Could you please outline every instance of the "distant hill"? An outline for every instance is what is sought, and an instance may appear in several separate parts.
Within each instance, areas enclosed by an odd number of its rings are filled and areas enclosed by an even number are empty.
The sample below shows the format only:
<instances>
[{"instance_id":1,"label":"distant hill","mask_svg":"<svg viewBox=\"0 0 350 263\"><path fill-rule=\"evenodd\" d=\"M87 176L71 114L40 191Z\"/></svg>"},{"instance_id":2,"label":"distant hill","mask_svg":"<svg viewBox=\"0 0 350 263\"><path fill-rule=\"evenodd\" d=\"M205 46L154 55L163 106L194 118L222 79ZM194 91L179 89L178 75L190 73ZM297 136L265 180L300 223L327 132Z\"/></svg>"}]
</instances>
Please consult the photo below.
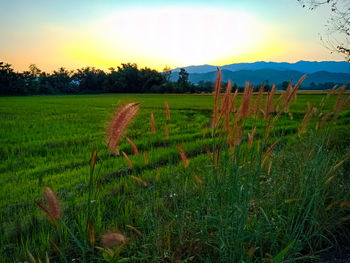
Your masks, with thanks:
<instances>
[{"instance_id":1,"label":"distant hill","mask_svg":"<svg viewBox=\"0 0 350 263\"><path fill-rule=\"evenodd\" d=\"M299 61L295 63L279 62L262 62L246 63L235 63L218 67L222 70L236 71L247 70L255 70L270 69L282 71L295 71L304 72L309 74L314 73L321 71L325 71L333 73L345 73L350 74L350 63L343 61L338 62L336 61L324 61L320 62L314 61ZM216 66L212 65L201 65L197 66L192 66L184 67L188 73L205 73L212 72L216 70ZM180 68L175 68L172 72L178 72Z\"/></svg>"},{"instance_id":2,"label":"distant hill","mask_svg":"<svg viewBox=\"0 0 350 263\"><path fill-rule=\"evenodd\" d=\"M247 80L256 85L259 85L267 80L269 84L275 83L280 84L284 81L288 81L292 79L295 84L304 73L300 71L290 70L261 69L257 70L247 70L231 71L223 68L222 73L222 81L227 82L229 78L233 82L240 86L244 85L246 80ZM350 73L336 73L324 71L319 71L307 75L309 76L304 80L303 85L305 87L309 87L312 83L316 84L321 84L331 82L338 83L336 84L350 83ZM189 73L189 80L193 83L197 83L200 81L215 81L216 76L217 72L214 71L203 73ZM178 78L178 72L173 72L171 76L171 81L176 81Z\"/></svg>"}]
</instances>

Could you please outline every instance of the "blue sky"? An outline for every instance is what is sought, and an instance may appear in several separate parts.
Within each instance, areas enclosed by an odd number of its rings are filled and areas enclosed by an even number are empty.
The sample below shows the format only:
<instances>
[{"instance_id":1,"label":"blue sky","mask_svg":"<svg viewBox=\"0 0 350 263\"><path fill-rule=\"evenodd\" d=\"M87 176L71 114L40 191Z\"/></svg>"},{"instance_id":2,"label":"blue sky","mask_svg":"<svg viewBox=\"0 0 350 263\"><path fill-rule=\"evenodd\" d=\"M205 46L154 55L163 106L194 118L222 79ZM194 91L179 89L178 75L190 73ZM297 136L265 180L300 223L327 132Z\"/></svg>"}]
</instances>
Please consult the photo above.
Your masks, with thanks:
<instances>
[{"instance_id":1,"label":"blue sky","mask_svg":"<svg viewBox=\"0 0 350 263\"><path fill-rule=\"evenodd\" d=\"M174 67L201 64L209 64L222 65L236 62L271 61L281 61L294 62L300 60L342 60L341 56L332 54L324 47L319 39L319 34L325 34L324 26L329 15L328 7L324 7L311 11L302 8L296 0L194 1L135 1L102 0L96 1L68 0L0 0L1 27L0 60L11 64L18 70L26 69L32 62L48 72L61 66L71 69L87 66L93 66L105 69L112 66L117 66L121 63L134 62L141 66L147 66L160 70L165 66Z\"/></svg>"}]
</instances>

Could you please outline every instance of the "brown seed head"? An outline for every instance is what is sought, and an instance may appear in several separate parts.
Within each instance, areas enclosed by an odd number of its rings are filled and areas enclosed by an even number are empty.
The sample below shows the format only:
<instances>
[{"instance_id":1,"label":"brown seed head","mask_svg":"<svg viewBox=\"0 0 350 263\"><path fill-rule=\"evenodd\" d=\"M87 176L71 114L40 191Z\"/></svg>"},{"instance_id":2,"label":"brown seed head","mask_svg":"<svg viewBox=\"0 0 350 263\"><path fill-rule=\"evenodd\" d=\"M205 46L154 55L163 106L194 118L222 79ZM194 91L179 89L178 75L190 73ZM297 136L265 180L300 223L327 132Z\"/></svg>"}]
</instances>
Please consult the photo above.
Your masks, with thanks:
<instances>
[{"instance_id":1,"label":"brown seed head","mask_svg":"<svg viewBox=\"0 0 350 263\"><path fill-rule=\"evenodd\" d=\"M195 179L197 183L202 184L203 182L202 178L201 180L197 175L194 175L194 179Z\"/></svg>"},{"instance_id":2,"label":"brown seed head","mask_svg":"<svg viewBox=\"0 0 350 263\"><path fill-rule=\"evenodd\" d=\"M130 177L139 183L144 185L144 187L147 187L148 186L147 182L143 180L139 177L134 176L130 175Z\"/></svg>"},{"instance_id":3,"label":"brown seed head","mask_svg":"<svg viewBox=\"0 0 350 263\"><path fill-rule=\"evenodd\" d=\"M273 99L275 92L275 85L274 83L270 92L269 92L267 96L265 108L264 115L264 119L265 121L269 121L270 119L270 113L272 112L273 108Z\"/></svg>"},{"instance_id":4,"label":"brown seed head","mask_svg":"<svg viewBox=\"0 0 350 263\"><path fill-rule=\"evenodd\" d=\"M185 168L187 168L189 164L189 161L184 151L180 146L180 145L175 146L177 147L178 151L182 161Z\"/></svg>"},{"instance_id":5,"label":"brown seed head","mask_svg":"<svg viewBox=\"0 0 350 263\"><path fill-rule=\"evenodd\" d=\"M156 129L154 116L152 112L151 115L151 131L152 133L156 133Z\"/></svg>"},{"instance_id":6,"label":"brown seed head","mask_svg":"<svg viewBox=\"0 0 350 263\"><path fill-rule=\"evenodd\" d=\"M219 68L217 68L217 74L214 91L214 104L213 108L212 125L212 136L214 135L214 131L215 127L218 122L219 101L219 99L221 88L221 72Z\"/></svg>"},{"instance_id":7,"label":"brown seed head","mask_svg":"<svg viewBox=\"0 0 350 263\"><path fill-rule=\"evenodd\" d=\"M259 91L257 95L257 98L256 98L253 110L255 117L256 118L258 118L260 113L262 101L263 99L264 83L265 82L263 82L259 89Z\"/></svg>"},{"instance_id":8,"label":"brown seed head","mask_svg":"<svg viewBox=\"0 0 350 263\"><path fill-rule=\"evenodd\" d=\"M58 199L56 195L52 189L48 187L46 187L44 191L44 197L46 204L47 211L48 211L51 217L57 220L58 219L61 217L61 213L60 204Z\"/></svg>"},{"instance_id":9,"label":"brown seed head","mask_svg":"<svg viewBox=\"0 0 350 263\"><path fill-rule=\"evenodd\" d=\"M167 101L165 101L165 105L166 119L169 120L170 120L170 109Z\"/></svg>"},{"instance_id":10,"label":"brown seed head","mask_svg":"<svg viewBox=\"0 0 350 263\"><path fill-rule=\"evenodd\" d=\"M139 155L139 153L138 149L136 145L130 138L126 137L126 139L131 146L133 150L135 155Z\"/></svg>"},{"instance_id":11,"label":"brown seed head","mask_svg":"<svg viewBox=\"0 0 350 263\"><path fill-rule=\"evenodd\" d=\"M279 139L276 141L267 149L262 158L262 164L263 166L265 162L270 155L274 148L278 143L281 140Z\"/></svg>"},{"instance_id":12,"label":"brown seed head","mask_svg":"<svg viewBox=\"0 0 350 263\"><path fill-rule=\"evenodd\" d=\"M127 162L129 167L131 168L129 169L133 169L133 165L132 162L128 156L123 150L122 153L125 158Z\"/></svg>"},{"instance_id":13,"label":"brown seed head","mask_svg":"<svg viewBox=\"0 0 350 263\"><path fill-rule=\"evenodd\" d=\"M248 144L248 148L251 148L253 143L253 139L256 131L256 127L254 127L253 131L250 133L248 133L249 140Z\"/></svg>"},{"instance_id":14,"label":"brown seed head","mask_svg":"<svg viewBox=\"0 0 350 263\"><path fill-rule=\"evenodd\" d=\"M167 140L171 137L169 135L169 131L167 123L164 123L165 133L165 135Z\"/></svg>"},{"instance_id":15,"label":"brown seed head","mask_svg":"<svg viewBox=\"0 0 350 263\"><path fill-rule=\"evenodd\" d=\"M108 128L108 139L107 137L108 145L109 149L117 154L119 153L117 150L117 146L120 140L123 133L126 129L130 122L136 115L139 109L139 103L129 103L122 107L117 110Z\"/></svg>"},{"instance_id":16,"label":"brown seed head","mask_svg":"<svg viewBox=\"0 0 350 263\"><path fill-rule=\"evenodd\" d=\"M141 230L140 232L137 228L136 228L130 225L126 225L126 227L127 227L134 231L137 235L142 236Z\"/></svg>"},{"instance_id":17,"label":"brown seed head","mask_svg":"<svg viewBox=\"0 0 350 263\"><path fill-rule=\"evenodd\" d=\"M237 146L241 143L242 133L242 119L240 119L235 128L234 139L233 143L236 147Z\"/></svg>"},{"instance_id":18,"label":"brown seed head","mask_svg":"<svg viewBox=\"0 0 350 263\"><path fill-rule=\"evenodd\" d=\"M334 106L334 112L333 119L336 119L341 111L345 109L346 107L350 102L350 96L346 98L344 98L346 88L346 84L345 83L342 87L337 90L338 95L337 98L336 102Z\"/></svg>"},{"instance_id":19,"label":"brown seed head","mask_svg":"<svg viewBox=\"0 0 350 263\"><path fill-rule=\"evenodd\" d=\"M285 98L284 103L285 110L288 111L290 103L295 96L298 89L304 80L307 76L307 74L306 74L302 76L294 87L295 88L291 88L288 86ZM291 83L290 81L290 85L291 87Z\"/></svg>"},{"instance_id":20,"label":"brown seed head","mask_svg":"<svg viewBox=\"0 0 350 263\"><path fill-rule=\"evenodd\" d=\"M350 201L344 201L340 203L340 207L345 208L350 208Z\"/></svg>"},{"instance_id":21,"label":"brown seed head","mask_svg":"<svg viewBox=\"0 0 350 263\"><path fill-rule=\"evenodd\" d=\"M214 160L213 159L212 153L211 152L208 146L205 146L206 151L208 156L209 156L210 161Z\"/></svg>"},{"instance_id":22,"label":"brown seed head","mask_svg":"<svg viewBox=\"0 0 350 263\"><path fill-rule=\"evenodd\" d=\"M224 117L224 130L227 131L228 131L229 125L230 116L232 112L233 108L232 86L232 84L230 80L229 79L227 86L226 91L223 98L221 106L221 115L225 116Z\"/></svg>"},{"instance_id":23,"label":"brown seed head","mask_svg":"<svg viewBox=\"0 0 350 263\"><path fill-rule=\"evenodd\" d=\"M102 236L102 240L101 241L104 247L107 248L108 248L122 244L124 244L126 241L126 239L124 235L118 232L111 232Z\"/></svg>"},{"instance_id":24,"label":"brown seed head","mask_svg":"<svg viewBox=\"0 0 350 263\"><path fill-rule=\"evenodd\" d=\"M250 110L250 102L253 89L253 85L249 86L249 82L247 80L246 83L244 90L242 101L240 108L238 112L239 112L241 118L243 119L249 114Z\"/></svg>"}]
</instances>

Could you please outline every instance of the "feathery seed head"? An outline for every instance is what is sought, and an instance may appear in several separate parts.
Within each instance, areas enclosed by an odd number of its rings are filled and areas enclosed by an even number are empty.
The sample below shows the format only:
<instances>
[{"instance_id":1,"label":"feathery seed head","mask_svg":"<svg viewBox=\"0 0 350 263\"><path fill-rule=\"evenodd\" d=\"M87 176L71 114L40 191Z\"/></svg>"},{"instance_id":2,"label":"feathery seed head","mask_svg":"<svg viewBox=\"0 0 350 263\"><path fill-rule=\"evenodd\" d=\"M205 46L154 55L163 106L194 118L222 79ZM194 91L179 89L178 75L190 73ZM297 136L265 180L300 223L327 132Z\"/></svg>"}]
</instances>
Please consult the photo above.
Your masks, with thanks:
<instances>
[{"instance_id":1,"label":"feathery seed head","mask_svg":"<svg viewBox=\"0 0 350 263\"><path fill-rule=\"evenodd\" d=\"M117 149L117 146L120 140L123 133L126 129L130 122L136 115L139 109L139 103L130 103L123 106L117 110L113 118L112 119L108 128L108 146L110 150L117 154L119 153Z\"/></svg>"},{"instance_id":2,"label":"feathery seed head","mask_svg":"<svg viewBox=\"0 0 350 263\"><path fill-rule=\"evenodd\" d=\"M56 194L54 192L51 188L47 187L46 187L44 191L44 198L46 203L46 207L48 211L53 218L57 220L58 219L61 217L61 213L60 204Z\"/></svg>"},{"instance_id":3,"label":"feathery seed head","mask_svg":"<svg viewBox=\"0 0 350 263\"><path fill-rule=\"evenodd\" d=\"M101 241L104 247L107 248L108 248L122 244L124 244L126 241L126 239L124 235L118 232L111 232L102 236L102 240Z\"/></svg>"}]
</instances>

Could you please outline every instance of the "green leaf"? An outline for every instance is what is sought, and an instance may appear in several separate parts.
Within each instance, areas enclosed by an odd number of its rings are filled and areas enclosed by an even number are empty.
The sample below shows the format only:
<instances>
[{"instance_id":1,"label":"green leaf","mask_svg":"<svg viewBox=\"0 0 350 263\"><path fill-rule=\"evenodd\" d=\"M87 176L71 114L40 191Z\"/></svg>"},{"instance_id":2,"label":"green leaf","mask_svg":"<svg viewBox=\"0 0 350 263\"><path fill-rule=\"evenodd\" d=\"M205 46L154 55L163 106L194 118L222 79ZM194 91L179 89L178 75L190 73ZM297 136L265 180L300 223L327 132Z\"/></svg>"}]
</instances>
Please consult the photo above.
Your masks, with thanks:
<instances>
[{"instance_id":1,"label":"green leaf","mask_svg":"<svg viewBox=\"0 0 350 263\"><path fill-rule=\"evenodd\" d=\"M292 242L286 247L276 255L272 261L272 263L277 263L281 262L281 261L284 257L294 244L295 243L294 241Z\"/></svg>"}]
</instances>

